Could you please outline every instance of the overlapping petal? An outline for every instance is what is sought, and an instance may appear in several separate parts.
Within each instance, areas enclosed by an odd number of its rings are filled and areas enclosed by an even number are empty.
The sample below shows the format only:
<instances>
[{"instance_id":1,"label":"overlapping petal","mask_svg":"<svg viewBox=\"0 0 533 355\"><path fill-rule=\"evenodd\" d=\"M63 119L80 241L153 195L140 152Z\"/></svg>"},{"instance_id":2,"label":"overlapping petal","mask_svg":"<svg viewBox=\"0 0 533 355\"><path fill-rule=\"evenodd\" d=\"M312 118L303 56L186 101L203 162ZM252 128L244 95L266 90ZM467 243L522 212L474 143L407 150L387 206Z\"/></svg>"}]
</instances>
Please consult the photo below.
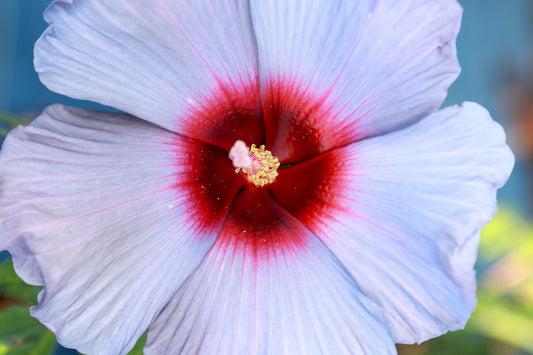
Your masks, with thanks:
<instances>
[{"instance_id":1,"label":"overlapping petal","mask_svg":"<svg viewBox=\"0 0 533 355\"><path fill-rule=\"evenodd\" d=\"M57 0L45 11L45 18L51 25L35 45L35 66L42 82L54 91L76 98L94 101L122 110L171 130L197 138L198 133L186 124L189 117L203 107L203 102L223 85L225 91L245 90L252 98L258 95L256 75L256 48L250 21L248 2L243 0L230 1L120 0Z\"/></svg>"},{"instance_id":2,"label":"overlapping petal","mask_svg":"<svg viewBox=\"0 0 533 355\"><path fill-rule=\"evenodd\" d=\"M111 354L122 353L129 350L208 252L221 228L231 202L240 187L229 161L226 170L215 162L205 160L220 153L227 160L225 152L178 136L146 122L127 115L101 113L63 107L58 105L49 108L29 126L14 130L6 139L0 157L1 190L0 215L1 249L8 249L12 254L17 272L27 282L45 286L39 297L39 305L31 313L57 333L59 343L86 353ZM235 182L213 190L211 185L223 180L225 170ZM203 181L202 176L213 176L202 172L213 168L217 169L216 181ZM209 219L197 220L202 208L209 208ZM208 205L206 201L218 201L218 205ZM218 192L220 196L206 196Z\"/></svg>"},{"instance_id":3,"label":"overlapping petal","mask_svg":"<svg viewBox=\"0 0 533 355\"><path fill-rule=\"evenodd\" d=\"M190 354L344 354L395 354L394 346L378 307L366 297L322 242L293 217L277 205L264 190L246 191L238 197L216 243L202 264L150 327L145 354L185 353ZM246 204L247 194L251 194L256 202L271 216L275 215L277 223L271 228L252 228L242 221L241 209L251 209L259 219L261 212ZM283 243L299 238L299 243L276 249L275 242Z\"/></svg>"},{"instance_id":4,"label":"overlapping petal","mask_svg":"<svg viewBox=\"0 0 533 355\"><path fill-rule=\"evenodd\" d=\"M463 107L453 107L438 112L408 128L333 150L307 162L285 169L271 189L275 199L321 239L346 268L365 294L382 307L395 342L407 343L420 342L449 330L462 328L475 306L475 277L473 267L475 261L479 230L489 221L496 209L496 190L506 182L513 165L513 156L506 144L503 131L480 106L466 102ZM328 174L329 180L320 184L320 188L302 195L310 178L294 178L302 175L301 171L312 171L326 165L332 170ZM316 207L312 216L302 214L302 205L312 205Z\"/></svg>"},{"instance_id":5,"label":"overlapping petal","mask_svg":"<svg viewBox=\"0 0 533 355\"><path fill-rule=\"evenodd\" d=\"M457 76L460 70L455 53L455 40L459 27L461 8L455 0L376 0L342 1L323 0L306 2L280 0L272 1L251 0L251 9L253 24L258 44L259 74L262 95L298 100L298 95L285 97L277 88L295 86L303 89L302 97L311 97L316 104L313 112L300 112L299 116L279 115L265 107L265 118L267 125L266 142L274 151L293 150L295 145L303 150L307 140L319 136L322 151L358 140L398 129L416 121L435 111L442 104L449 86ZM280 160L284 160L286 154L278 153ZM286 124L291 120L298 120L293 124Z\"/></svg>"}]
</instances>

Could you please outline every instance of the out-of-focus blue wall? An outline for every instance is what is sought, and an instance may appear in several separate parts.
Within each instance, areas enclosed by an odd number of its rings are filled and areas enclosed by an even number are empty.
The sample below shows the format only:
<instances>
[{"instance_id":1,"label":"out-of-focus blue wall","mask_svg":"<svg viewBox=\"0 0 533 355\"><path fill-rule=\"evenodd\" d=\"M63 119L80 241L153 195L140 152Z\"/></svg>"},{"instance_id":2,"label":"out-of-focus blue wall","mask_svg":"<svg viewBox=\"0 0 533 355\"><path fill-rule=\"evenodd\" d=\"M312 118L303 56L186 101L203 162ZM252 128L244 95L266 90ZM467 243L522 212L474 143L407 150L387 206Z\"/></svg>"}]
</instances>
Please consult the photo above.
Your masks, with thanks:
<instances>
[{"instance_id":1,"label":"out-of-focus blue wall","mask_svg":"<svg viewBox=\"0 0 533 355\"><path fill-rule=\"evenodd\" d=\"M46 27L46 23L42 20L42 12L50 1L44 0L0 0L0 54L0 101L0 110L15 113L22 113L32 110L38 110L48 103L58 98L41 85L33 69L33 45L40 34Z\"/></svg>"},{"instance_id":2,"label":"out-of-focus blue wall","mask_svg":"<svg viewBox=\"0 0 533 355\"><path fill-rule=\"evenodd\" d=\"M101 108L101 106L94 104L72 99L53 93L41 84L33 67L33 50L34 44L41 34L48 27L41 14L52 0L0 0L0 111L26 115L36 115L45 107L53 103L60 103L91 108Z\"/></svg>"}]
</instances>

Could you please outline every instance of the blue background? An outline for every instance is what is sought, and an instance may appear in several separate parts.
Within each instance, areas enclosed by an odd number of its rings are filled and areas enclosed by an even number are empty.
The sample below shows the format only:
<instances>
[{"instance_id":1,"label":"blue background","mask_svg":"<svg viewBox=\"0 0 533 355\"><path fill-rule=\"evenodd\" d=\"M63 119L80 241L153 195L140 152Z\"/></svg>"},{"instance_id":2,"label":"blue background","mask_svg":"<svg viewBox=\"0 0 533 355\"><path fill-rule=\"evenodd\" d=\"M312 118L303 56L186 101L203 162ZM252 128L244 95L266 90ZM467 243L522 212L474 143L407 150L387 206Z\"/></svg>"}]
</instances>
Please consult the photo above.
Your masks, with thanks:
<instances>
[{"instance_id":1,"label":"blue background","mask_svg":"<svg viewBox=\"0 0 533 355\"><path fill-rule=\"evenodd\" d=\"M532 61L532 47L533 43L531 23L533 5L531 0L463 0L464 13L462 27L457 43L459 60L462 66L462 73L457 81L451 87L445 105L458 104L464 101L475 101L489 109L495 119L506 126L508 122L501 101L502 88L505 81L505 71L510 68L517 73L527 73ZM42 12L50 2L49 0L0 0L0 111L8 112L30 119L38 115L45 106L58 102L76 106L99 108L96 104L77 101L51 92L41 84L33 68L33 45L47 26L42 17ZM499 192L500 200L509 202L521 209L525 214L530 214L528 198L531 194L527 168L519 160L508 184ZM75 352L59 348L57 354L77 354Z\"/></svg>"}]
</instances>

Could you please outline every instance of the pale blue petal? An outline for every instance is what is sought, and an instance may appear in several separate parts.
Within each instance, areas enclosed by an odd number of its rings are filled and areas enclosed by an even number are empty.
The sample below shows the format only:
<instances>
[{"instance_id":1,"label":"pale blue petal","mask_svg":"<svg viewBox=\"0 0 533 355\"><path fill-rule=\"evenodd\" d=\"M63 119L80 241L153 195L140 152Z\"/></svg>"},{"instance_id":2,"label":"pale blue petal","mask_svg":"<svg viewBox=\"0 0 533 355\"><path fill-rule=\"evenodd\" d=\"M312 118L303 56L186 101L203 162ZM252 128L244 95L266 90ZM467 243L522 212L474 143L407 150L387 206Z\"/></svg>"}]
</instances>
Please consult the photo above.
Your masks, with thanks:
<instances>
[{"instance_id":1,"label":"pale blue petal","mask_svg":"<svg viewBox=\"0 0 533 355\"><path fill-rule=\"evenodd\" d=\"M213 229L195 227L187 197L179 188L179 179L195 162L185 163L176 152L183 152L187 144L170 132L127 115L108 114L69 108L58 105L50 107L28 127L19 127L8 135L0 155L0 172L2 191L0 202L0 249L7 248L12 254L17 273L28 282L45 286L39 297L39 304L30 312L55 332L60 343L85 353L114 354L127 352L201 261L213 243L224 219L213 219Z\"/></svg>"},{"instance_id":2,"label":"pale blue petal","mask_svg":"<svg viewBox=\"0 0 533 355\"><path fill-rule=\"evenodd\" d=\"M198 354L395 354L395 349L378 306L364 296L358 287L334 257L321 242L286 212L279 212L284 216L280 222L285 228L279 232L282 240L292 238L296 235L303 240L304 246L282 249L263 255L250 243L224 242L228 239L238 240L243 237L240 223L233 226L224 225L221 236L202 264L155 321L149 329L145 354L166 354L173 353ZM259 244L263 239L276 238L270 230L255 236Z\"/></svg>"},{"instance_id":3,"label":"pale blue petal","mask_svg":"<svg viewBox=\"0 0 533 355\"><path fill-rule=\"evenodd\" d=\"M183 132L183 125L190 113L202 107L203 101L222 85L250 90L256 87L256 52L249 15L248 2L243 0L216 2L205 0L184 1L168 0L97 0L87 1L57 0L45 11L45 18L51 25L37 42L35 49L35 66L42 82L53 91L76 98L90 100L122 110L171 130Z\"/></svg>"},{"instance_id":4,"label":"pale blue petal","mask_svg":"<svg viewBox=\"0 0 533 355\"><path fill-rule=\"evenodd\" d=\"M335 171L331 173L330 187L321 195L320 210L315 211L315 219L306 219L307 227L319 236L346 268L365 294L382 307L395 342L404 343L420 342L448 331L463 328L476 304L474 266L480 229L491 219L496 210L496 190L505 183L513 167L514 158L506 144L503 129L489 117L489 113L477 104L466 103L461 107L453 107L440 111L405 129L359 142L326 153L316 159L331 159ZM283 196L274 196L282 204ZM301 204L317 202L302 200Z\"/></svg>"},{"instance_id":5,"label":"pale blue petal","mask_svg":"<svg viewBox=\"0 0 533 355\"><path fill-rule=\"evenodd\" d=\"M366 0L354 1L324 0L305 2L281 0L270 1L252 0L251 5L253 23L258 45L260 88L266 92L271 87L293 87L314 99L325 114L324 122L320 122L323 151L367 137L379 135L413 123L438 109L444 100L448 87L456 78L460 69L456 59L455 42L461 15L461 8L455 0ZM301 117L313 123L312 112Z\"/></svg>"}]
</instances>

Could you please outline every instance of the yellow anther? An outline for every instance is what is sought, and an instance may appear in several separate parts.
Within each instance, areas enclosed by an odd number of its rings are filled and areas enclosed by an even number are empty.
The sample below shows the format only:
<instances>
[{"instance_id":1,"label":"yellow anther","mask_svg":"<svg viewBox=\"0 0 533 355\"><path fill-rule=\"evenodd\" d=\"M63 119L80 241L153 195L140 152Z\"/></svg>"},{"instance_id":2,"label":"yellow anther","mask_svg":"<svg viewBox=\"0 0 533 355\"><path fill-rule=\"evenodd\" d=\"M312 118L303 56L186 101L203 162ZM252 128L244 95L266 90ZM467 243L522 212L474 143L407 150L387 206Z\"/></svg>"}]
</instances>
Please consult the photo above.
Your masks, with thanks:
<instances>
[{"instance_id":1,"label":"yellow anther","mask_svg":"<svg viewBox=\"0 0 533 355\"><path fill-rule=\"evenodd\" d=\"M265 149L265 145L261 145L258 149L254 143L252 145L248 156L252 159L250 166L238 168L234 171L237 173L242 171L243 173L247 175L248 180L254 184L254 185L263 187L265 185L273 182L278 175L277 169L280 165L278 158L274 157L270 151Z\"/></svg>"}]
</instances>

